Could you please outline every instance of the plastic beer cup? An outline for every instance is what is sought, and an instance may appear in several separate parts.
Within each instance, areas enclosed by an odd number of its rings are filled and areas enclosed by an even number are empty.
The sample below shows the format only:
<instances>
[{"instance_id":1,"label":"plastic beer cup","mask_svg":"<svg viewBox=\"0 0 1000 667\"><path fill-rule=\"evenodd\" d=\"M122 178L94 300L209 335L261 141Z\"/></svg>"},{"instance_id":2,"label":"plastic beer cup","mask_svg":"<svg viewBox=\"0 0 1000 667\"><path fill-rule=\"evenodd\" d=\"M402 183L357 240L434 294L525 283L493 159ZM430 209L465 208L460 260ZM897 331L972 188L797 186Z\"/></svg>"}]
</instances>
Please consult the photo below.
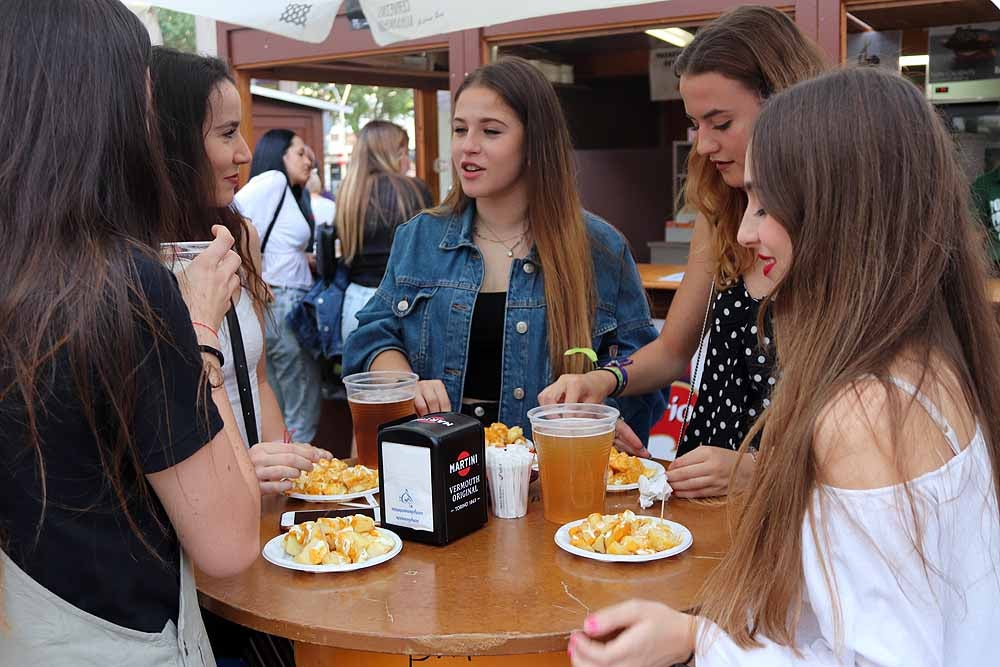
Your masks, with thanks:
<instances>
[{"instance_id":1,"label":"plastic beer cup","mask_svg":"<svg viewBox=\"0 0 1000 667\"><path fill-rule=\"evenodd\" d=\"M371 468L378 468L378 430L381 425L410 415L415 414L414 401L418 376L413 373L394 371L374 371L349 375L343 379L351 411L359 463Z\"/></svg>"},{"instance_id":2,"label":"plastic beer cup","mask_svg":"<svg viewBox=\"0 0 1000 667\"><path fill-rule=\"evenodd\" d=\"M605 405L577 403L542 406L528 411L532 434L538 456L544 514L546 520L561 524L585 517L592 513L604 513L607 471L619 410Z\"/></svg>"}]
</instances>

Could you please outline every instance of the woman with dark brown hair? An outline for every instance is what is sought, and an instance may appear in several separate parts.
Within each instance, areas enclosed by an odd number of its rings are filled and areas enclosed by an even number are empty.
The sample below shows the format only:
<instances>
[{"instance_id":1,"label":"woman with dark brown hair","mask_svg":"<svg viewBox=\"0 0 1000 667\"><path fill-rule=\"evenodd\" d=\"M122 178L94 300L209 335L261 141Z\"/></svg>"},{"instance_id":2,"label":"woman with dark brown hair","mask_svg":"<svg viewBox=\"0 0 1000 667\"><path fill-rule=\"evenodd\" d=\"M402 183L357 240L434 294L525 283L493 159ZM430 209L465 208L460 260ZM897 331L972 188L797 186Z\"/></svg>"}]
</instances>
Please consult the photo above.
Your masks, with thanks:
<instances>
[{"instance_id":1,"label":"woman with dark brown hair","mask_svg":"<svg viewBox=\"0 0 1000 667\"><path fill-rule=\"evenodd\" d=\"M706 333L709 341L699 351L697 360L704 363L697 396L667 478L680 498L724 495L733 474L741 483L749 479L755 465L752 456L740 457L735 450L767 402L774 378L770 335L757 336L758 302L774 288L768 259L738 245L735 234L747 199L743 187L743 160L751 129L763 104L774 93L820 73L825 68L821 54L784 13L767 7L744 6L734 9L698 31L676 62L686 112L698 135L688 163L686 201L697 213L687 268L659 337L626 360L625 384L612 373L595 371L582 376L564 376L540 395L540 402L599 402L609 395L630 395L662 388L683 375ZM626 444L634 440L625 436L618 441Z\"/></svg>"},{"instance_id":2,"label":"woman with dark brown hair","mask_svg":"<svg viewBox=\"0 0 1000 667\"><path fill-rule=\"evenodd\" d=\"M207 667L215 664L198 606L193 567L212 576L234 576L259 557L260 494L245 446L225 433L208 383L219 376L222 357L215 335L239 283L240 256L230 250L235 239L221 224L209 229L216 238L189 266L195 289L183 296L160 258L158 243L176 234L176 198L170 184L149 95L149 35L137 18L118 0L4 0L0 5L0 297L0 531L2 583L0 665L177 665Z\"/></svg>"},{"instance_id":3,"label":"woman with dark brown hair","mask_svg":"<svg viewBox=\"0 0 1000 667\"><path fill-rule=\"evenodd\" d=\"M452 159L457 184L439 209L423 213L397 229L384 279L367 306L358 313L359 326L345 344L344 372L372 370L412 370L420 376L415 408L422 413L460 409L487 423L498 421L529 428L526 416L540 390L560 373L583 371L589 360L563 354L571 348L590 347L604 360L629 354L656 337L638 274L625 240L613 227L582 209L575 184L571 142L565 118L552 85L527 60L506 58L472 72L456 91L453 119ZM621 413L643 438L663 410L659 391L621 401Z\"/></svg>"},{"instance_id":4,"label":"woman with dark brown hair","mask_svg":"<svg viewBox=\"0 0 1000 667\"><path fill-rule=\"evenodd\" d=\"M869 67L832 73L777 95L758 118L747 160L748 205L738 235L745 248L772 256L774 335L782 370L771 404L744 443L760 432L762 462L746 492L737 495L734 541L701 593L696 618L656 603L633 601L592 614L569 644L575 667L668 665L696 652L698 666L986 665L995 663L995 632L1000 626L1000 387L1000 328L988 297L988 262L984 239L971 218L966 180L948 131L921 91L902 77ZM617 638L603 645L591 639L621 631Z\"/></svg>"}]
</instances>

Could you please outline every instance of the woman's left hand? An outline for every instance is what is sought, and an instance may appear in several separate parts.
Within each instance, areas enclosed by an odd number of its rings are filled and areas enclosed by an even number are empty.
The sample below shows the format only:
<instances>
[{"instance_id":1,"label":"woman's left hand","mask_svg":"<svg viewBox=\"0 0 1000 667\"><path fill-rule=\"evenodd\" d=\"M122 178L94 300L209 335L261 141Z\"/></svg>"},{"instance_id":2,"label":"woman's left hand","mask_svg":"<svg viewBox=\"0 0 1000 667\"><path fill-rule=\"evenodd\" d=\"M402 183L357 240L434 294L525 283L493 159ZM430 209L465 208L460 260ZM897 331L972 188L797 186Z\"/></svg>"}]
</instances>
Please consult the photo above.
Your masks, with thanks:
<instances>
[{"instance_id":1,"label":"woman's left hand","mask_svg":"<svg viewBox=\"0 0 1000 667\"><path fill-rule=\"evenodd\" d=\"M738 488L748 484L754 472L755 464L750 455L741 455L737 452L725 448L706 445L702 445L675 460L667 469L667 478L675 496L682 498L695 498L721 496L728 494L731 475L736 468L735 483Z\"/></svg>"},{"instance_id":2,"label":"woman's left hand","mask_svg":"<svg viewBox=\"0 0 1000 667\"><path fill-rule=\"evenodd\" d=\"M583 632L575 632L571 635L568 652L573 667L666 667L686 661L694 650L695 618L659 603L641 600L631 600L594 613L585 620ZM615 637L605 642L600 639L618 633Z\"/></svg>"}]
</instances>

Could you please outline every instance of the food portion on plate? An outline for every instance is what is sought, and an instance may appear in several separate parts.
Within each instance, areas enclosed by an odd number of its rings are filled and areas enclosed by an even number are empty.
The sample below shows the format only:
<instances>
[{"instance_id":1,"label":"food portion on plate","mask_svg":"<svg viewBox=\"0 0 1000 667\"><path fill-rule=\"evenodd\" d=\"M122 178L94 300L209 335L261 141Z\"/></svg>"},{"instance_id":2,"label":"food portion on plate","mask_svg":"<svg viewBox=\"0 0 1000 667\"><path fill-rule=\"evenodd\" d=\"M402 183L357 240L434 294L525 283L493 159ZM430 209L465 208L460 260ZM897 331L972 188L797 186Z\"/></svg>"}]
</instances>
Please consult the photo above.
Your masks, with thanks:
<instances>
[{"instance_id":1,"label":"food portion on plate","mask_svg":"<svg viewBox=\"0 0 1000 667\"><path fill-rule=\"evenodd\" d=\"M637 484L640 477L652 478L660 472L660 468L656 468L646 465L642 459L617 450L612 448L609 460L608 485L613 486L633 485Z\"/></svg>"},{"instance_id":2,"label":"food portion on plate","mask_svg":"<svg viewBox=\"0 0 1000 667\"><path fill-rule=\"evenodd\" d=\"M668 525L655 518L636 516L630 509L621 513L612 515L591 514L584 520L569 528L569 545L585 551L613 555L648 555L668 550L678 546L683 540L682 536L675 534Z\"/></svg>"},{"instance_id":3,"label":"food portion on plate","mask_svg":"<svg viewBox=\"0 0 1000 667\"><path fill-rule=\"evenodd\" d=\"M323 459L314 463L312 471L307 472L303 471L298 478L292 481L292 488L286 493L322 496L336 496L377 489L379 483L377 471L361 465L350 466L340 459Z\"/></svg>"},{"instance_id":4,"label":"food portion on plate","mask_svg":"<svg viewBox=\"0 0 1000 667\"><path fill-rule=\"evenodd\" d=\"M525 438L523 430L520 426L509 427L500 422L494 422L490 426L485 428L485 438L487 447L505 447L511 445L519 445L530 446L529 441Z\"/></svg>"},{"instance_id":5,"label":"food portion on plate","mask_svg":"<svg viewBox=\"0 0 1000 667\"><path fill-rule=\"evenodd\" d=\"M370 517L357 514L349 517L322 518L293 526L284 537L283 545L285 553L297 563L305 565L347 565L361 563L385 554L392 550L395 544L392 538L381 533L375 526L374 520Z\"/></svg>"}]
</instances>

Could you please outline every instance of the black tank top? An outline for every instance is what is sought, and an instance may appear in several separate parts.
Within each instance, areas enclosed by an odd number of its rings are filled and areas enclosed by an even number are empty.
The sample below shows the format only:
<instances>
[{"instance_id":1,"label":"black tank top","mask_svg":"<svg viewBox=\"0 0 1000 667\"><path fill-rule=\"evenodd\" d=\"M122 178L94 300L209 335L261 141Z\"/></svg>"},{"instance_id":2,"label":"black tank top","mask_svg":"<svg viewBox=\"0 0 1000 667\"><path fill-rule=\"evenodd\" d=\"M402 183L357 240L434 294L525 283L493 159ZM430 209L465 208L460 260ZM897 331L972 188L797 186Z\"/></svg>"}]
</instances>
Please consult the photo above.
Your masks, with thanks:
<instances>
[{"instance_id":1,"label":"black tank top","mask_svg":"<svg viewBox=\"0 0 1000 667\"><path fill-rule=\"evenodd\" d=\"M493 401L499 401L502 369L503 337L507 292L480 292L475 303L472 320L463 398Z\"/></svg>"}]
</instances>

